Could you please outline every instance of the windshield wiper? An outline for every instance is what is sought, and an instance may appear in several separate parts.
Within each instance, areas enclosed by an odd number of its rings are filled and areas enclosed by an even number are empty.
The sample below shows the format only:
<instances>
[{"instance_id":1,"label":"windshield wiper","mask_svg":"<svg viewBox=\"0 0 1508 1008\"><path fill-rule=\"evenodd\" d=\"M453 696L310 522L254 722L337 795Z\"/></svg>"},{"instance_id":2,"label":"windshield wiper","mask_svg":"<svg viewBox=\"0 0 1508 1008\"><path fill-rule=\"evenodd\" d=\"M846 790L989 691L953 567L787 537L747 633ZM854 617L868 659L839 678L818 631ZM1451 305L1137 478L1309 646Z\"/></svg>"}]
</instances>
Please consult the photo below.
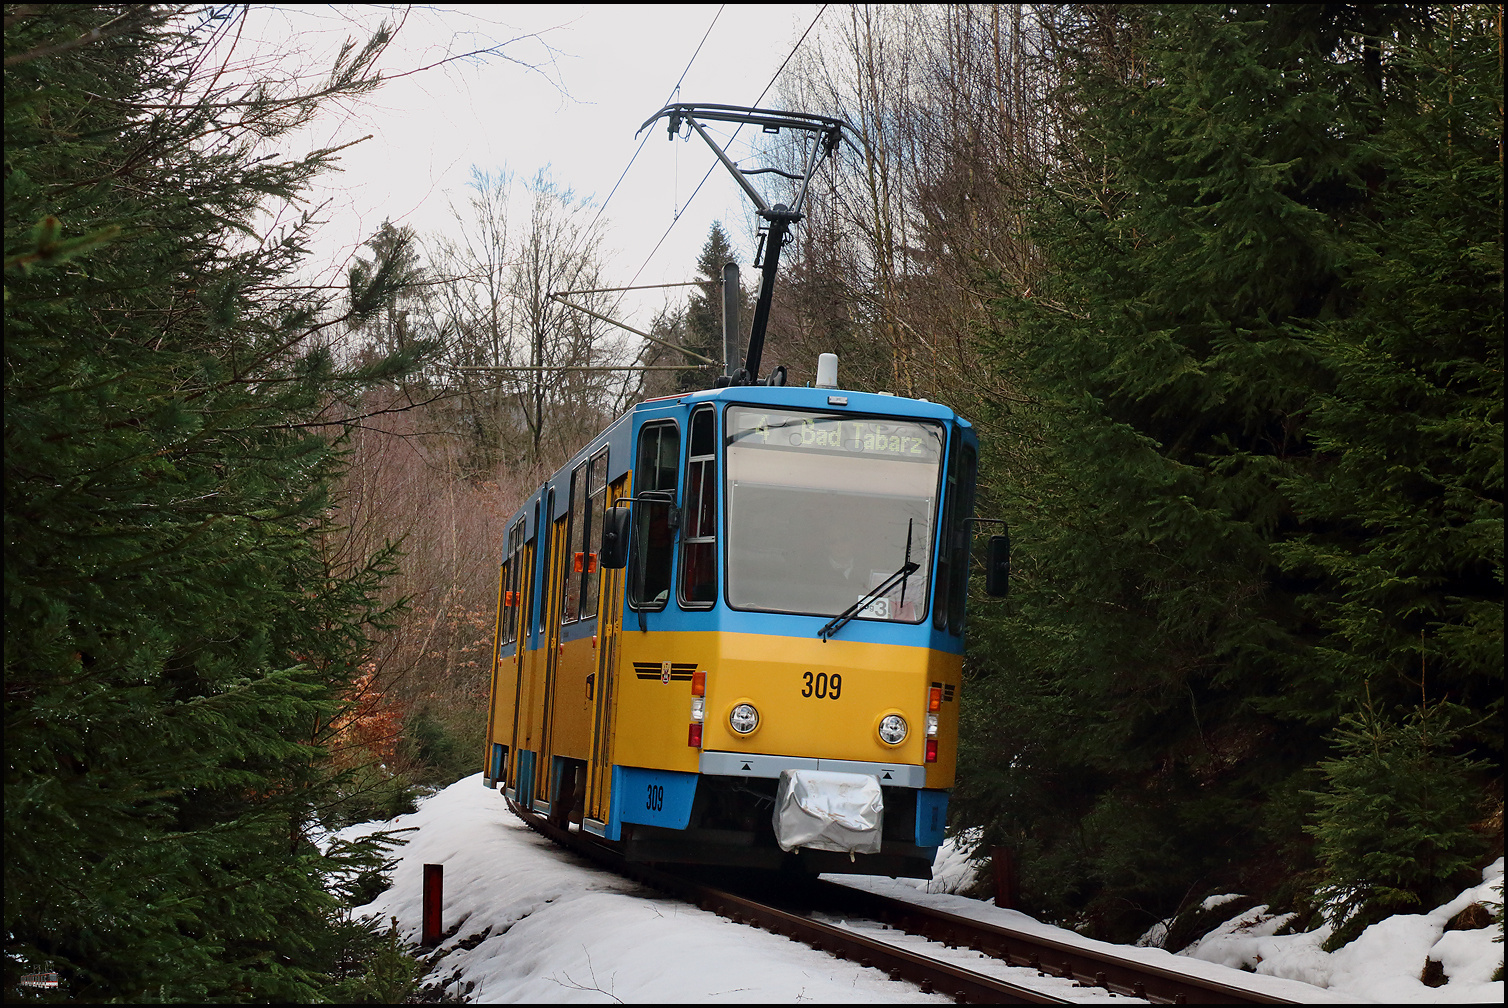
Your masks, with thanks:
<instances>
[{"instance_id":1,"label":"windshield wiper","mask_svg":"<svg viewBox=\"0 0 1508 1008\"><path fill-rule=\"evenodd\" d=\"M912 528L914 519L908 519L908 531L904 562L900 568L879 585L872 589L819 630L818 635L824 643L849 622L873 600L889 592L899 582L902 593L901 597L904 602L905 580L919 569L919 564L910 560L912 545Z\"/></svg>"},{"instance_id":2,"label":"windshield wiper","mask_svg":"<svg viewBox=\"0 0 1508 1008\"><path fill-rule=\"evenodd\" d=\"M908 560L896 572L875 588L871 590L818 631L818 635L824 642L835 634L873 600L887 593L893 588L919 569L919 564Z\"/></svg>"}]
</instances>

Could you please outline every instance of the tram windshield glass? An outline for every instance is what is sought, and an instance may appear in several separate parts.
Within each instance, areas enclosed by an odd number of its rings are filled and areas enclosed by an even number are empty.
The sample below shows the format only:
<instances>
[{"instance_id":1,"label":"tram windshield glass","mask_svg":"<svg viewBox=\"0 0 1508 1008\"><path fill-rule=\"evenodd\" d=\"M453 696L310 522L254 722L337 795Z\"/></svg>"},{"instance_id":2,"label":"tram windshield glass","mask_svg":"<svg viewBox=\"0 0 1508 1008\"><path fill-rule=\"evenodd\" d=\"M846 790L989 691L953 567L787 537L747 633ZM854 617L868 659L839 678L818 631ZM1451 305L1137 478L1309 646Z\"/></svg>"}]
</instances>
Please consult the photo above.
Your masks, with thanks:
<instances>
[{"instance_id":1,"label":"tram windshield glass","mask_svg":"<svg viewBox=\"0 0 1508 1008\"><path fill-rule=\"evenodd\" d=\"M893 587L870 598L856 618L919 623L926 615L944 436L942 425L931 422L730 406L726 418L727 601L738 609L837 616L890 579ZM908 562L918 565L913 573L899 578Z\"/></svg>"}]
</instances>

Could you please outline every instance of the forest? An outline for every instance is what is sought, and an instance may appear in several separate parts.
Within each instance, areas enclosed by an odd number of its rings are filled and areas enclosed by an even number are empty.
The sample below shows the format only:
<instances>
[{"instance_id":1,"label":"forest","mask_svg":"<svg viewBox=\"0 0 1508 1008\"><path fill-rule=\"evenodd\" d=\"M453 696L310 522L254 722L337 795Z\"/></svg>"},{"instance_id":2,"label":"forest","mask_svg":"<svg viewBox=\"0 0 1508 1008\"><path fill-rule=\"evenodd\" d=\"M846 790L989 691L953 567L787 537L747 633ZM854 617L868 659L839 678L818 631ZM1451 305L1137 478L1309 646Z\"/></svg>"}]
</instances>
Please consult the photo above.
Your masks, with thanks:
<instances>
[{"instance_id":1,"label":"forest","mask_svg":"<svg viewBox=\"0 0 1508 1008\"><path fill-rule=\"evenodd\" d=\"M806 384L822 352L841 356L844 386L945 401L980 428L980 512L1007 520L1015 550L1009 599L971 599L962 749L949 826L1017 864L1022 910L1102 939L1128 942L1164 921L1172 949L1214 924L1198 908L1214 894L1298 912L1292 927L1333 924L1332 949L1387 915L1433 908L1502 852L1503 552L1502 5L1449 4L907 5L829 5L765 104L845 118L858 137L825 167L783 265L764 358ZM6 991L26 972L66 971L74 1001L402 1001L417 975L395 934L349 913L379 881L388 837L331 845L330 830L411 810L415 795L480 769L502 523L536 483L637 400L710 384L708 372L665 344L720 355L720 270L747 237L718 224L645 343L547 296L608 287L602 215L542 170L525 178L480 165L443 235L384 223L333 289L304 282L317 220L299 199L341 149L269 153L332 103L370 100L391 28L354 41L321 73L250 83L224 71L242 7L5 5ZM608 313L607 294L577 300Z\"/></svg>"}]
</instances>

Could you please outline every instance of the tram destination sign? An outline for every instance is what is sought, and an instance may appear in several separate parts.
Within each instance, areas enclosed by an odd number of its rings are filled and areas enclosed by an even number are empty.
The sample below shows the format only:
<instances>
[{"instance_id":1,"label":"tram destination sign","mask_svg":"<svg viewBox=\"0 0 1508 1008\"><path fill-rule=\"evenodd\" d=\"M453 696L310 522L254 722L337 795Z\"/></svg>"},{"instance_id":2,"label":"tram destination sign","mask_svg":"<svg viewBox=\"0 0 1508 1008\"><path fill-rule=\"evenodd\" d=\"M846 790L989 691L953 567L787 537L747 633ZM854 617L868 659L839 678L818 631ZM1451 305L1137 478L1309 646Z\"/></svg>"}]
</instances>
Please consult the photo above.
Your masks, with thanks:
<instances>
[{"instance_id":1,"label":"tram destination sign","mask_svg":"<svg viewBox=\"0 0 1508 1008\"><path fill-rule=\"evenodd\" d=\"M886 418L871 418L776 410L730 407L727 421L729 447L767 449L936 463L942 455L943 433L939 425Z\"/></svg>"}]
</instances>

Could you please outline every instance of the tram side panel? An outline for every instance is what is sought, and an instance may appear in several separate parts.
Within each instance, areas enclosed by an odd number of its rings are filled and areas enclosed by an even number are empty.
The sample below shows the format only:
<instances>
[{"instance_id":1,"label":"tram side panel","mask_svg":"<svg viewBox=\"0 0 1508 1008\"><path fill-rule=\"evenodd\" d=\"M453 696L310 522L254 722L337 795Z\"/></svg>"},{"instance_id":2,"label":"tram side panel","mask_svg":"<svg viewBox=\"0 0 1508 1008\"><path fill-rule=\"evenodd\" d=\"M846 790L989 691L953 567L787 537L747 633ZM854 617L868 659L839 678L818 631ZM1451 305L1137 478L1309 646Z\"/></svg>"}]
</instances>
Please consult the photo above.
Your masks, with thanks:
<instances>
[{"instance_id":1,"label":"tram side panel","mask_svg":"<svg viewBox=\"0 0 1508 1008\"><path fill-rule=\"evenodd\" d=\"M589 675L585 692L592 707L592 723L586 785L582 814L585 823L595 823L597 831L602 832L610 819L613 765L618 717L624 585L624 571L599 566L598 596L596 601L597 619L594 651L595 671ZM622 474L615 479L608 473L609 482L603 495L601 508L592 509L600 520L617 502L629 495L630 475ZM602 541L600 528L593 541L594 552L601 553Z\"/></svg>"},{"instance_id":2,"label":"tram side panel","mask_svg":"<svg viewBox=\"0 0 1508 1008\"><path fill-rule=\"evenodd\" d=\"M487 738L488 746L484 756L484 784L490 788L505 783L515 785L516 759L519 748L516 737L520 692L520 665L529 630L527 601L531 588L532 543L525 541L526 525L520 518L509 532L504 561L501 566L491 689L488 711Z\"/></svg>"},{"instance_id":3,"label":"tram side panel","mask_svg":"<svg viewBox=\"0 0 1508 1008\"><path fill-rule=\"evenodd\" d=\"M691 718L691 690L693 671L707 668L707 636L703 634L668 632L640 632L633 626L634 614L629 614L629 629L623 634L619 649L617 722L623 727L616 740L614 762L622 765L695 773L700 750L687 744Z\"/></svg>"},{"instance_id":4,"label":"tram side panel","mask_svg":"<svg viewBox=\"0 0 1508 1008\"><path fill-rule=\"evenodd\" d=\"M506 745L502 740L501 685L506 676L504 671L511 652L507 640L509 564L506 555L500 567L496 604L496 613L491 653L492 659L489 680L489 697L486 718L483 768L484 786L492 788L504 777Z\"/></svg>"},{"instance_id":5,"label":"tram side panel","mask_svg":"<svg viewBox=\"0 0 1508 1008\"><path fill-rule=\"evenodd\" d=\"M528 561L529 591L522 600L523 609L520 615L525 627L519 635L516 690L517 699L512 734L514 750L517 754L509 781L516 801L531 809L540 785L539 743L543 733L544 719L543 690L546 671L543 619L548 612L549 584L541 575L540 566L548 563L549 525L540 521L536 526Z\"/></svg>"}]
</instances>

